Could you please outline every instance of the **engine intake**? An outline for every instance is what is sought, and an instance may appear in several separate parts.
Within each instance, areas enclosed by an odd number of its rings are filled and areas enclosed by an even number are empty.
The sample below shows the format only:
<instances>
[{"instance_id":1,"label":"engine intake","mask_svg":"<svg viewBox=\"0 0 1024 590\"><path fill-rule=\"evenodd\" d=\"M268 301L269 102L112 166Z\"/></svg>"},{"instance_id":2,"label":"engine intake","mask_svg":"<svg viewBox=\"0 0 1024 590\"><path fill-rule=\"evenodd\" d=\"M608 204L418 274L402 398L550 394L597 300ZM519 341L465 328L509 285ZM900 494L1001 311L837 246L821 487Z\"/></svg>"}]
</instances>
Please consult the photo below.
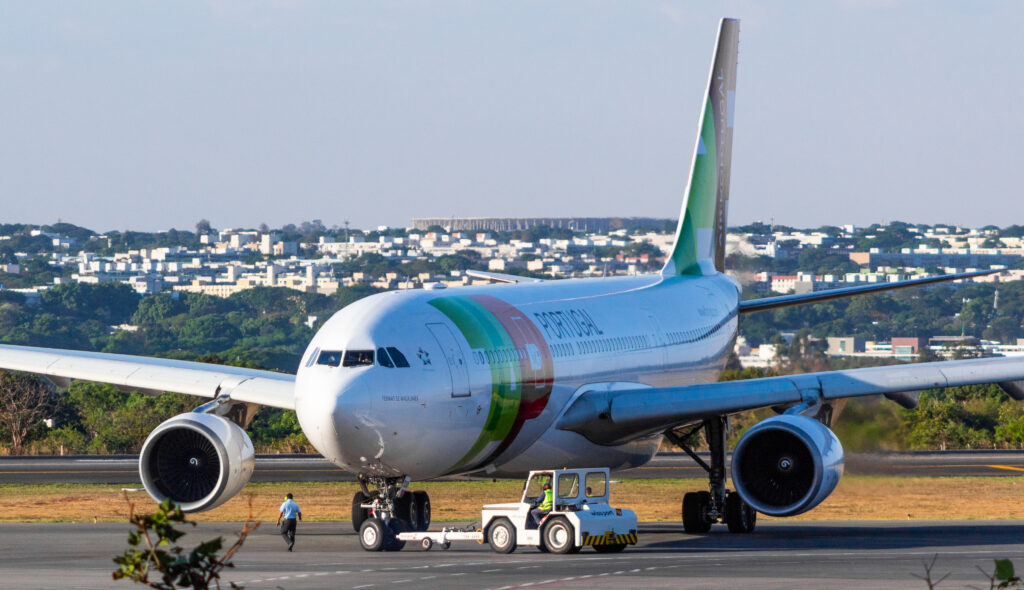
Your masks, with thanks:
<instances>
[{"instance_id":1,"label":"engine intake","mask_svg":"<svg viewBox=\"0 0 1024 590\"><path fill-rule=\"evenodd\" d=\"M193 412L176 416L159 425L149 436L143 446L139 461L140 476L147 491L158 503L169 498L187 512L198 512L215 508L237 494L249 480L254 468L254 449L248 436L240 427L225 418L210 414Z\"/></svg>"},{"instance_id":2,"label":"engine intake","mask_svg":"<svg viewBox=\"0 0 1024 590\"><path fill-rule=\"evenodd\" d=\"M842 474L844 456L841 444L833 432L819 421L799 415L780 415L762 421L749 430L739 441L733 453L731 470L734 485L742 498L757 511L772 516L790 516L806 512L819 504L834 490Z\"/></svg>"}]
</instances>

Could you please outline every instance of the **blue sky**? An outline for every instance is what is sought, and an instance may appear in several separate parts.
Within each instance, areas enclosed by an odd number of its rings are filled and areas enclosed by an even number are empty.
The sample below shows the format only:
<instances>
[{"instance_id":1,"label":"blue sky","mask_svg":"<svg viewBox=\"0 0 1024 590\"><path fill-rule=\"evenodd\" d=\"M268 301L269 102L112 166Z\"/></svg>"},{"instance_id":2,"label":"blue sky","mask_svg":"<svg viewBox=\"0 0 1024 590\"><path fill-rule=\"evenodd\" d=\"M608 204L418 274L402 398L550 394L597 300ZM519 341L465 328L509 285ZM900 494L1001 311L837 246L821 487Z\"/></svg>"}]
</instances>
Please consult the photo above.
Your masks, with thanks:
<instances>
[{"instance_id":1,"label":"blue sky","mask_svg":"<svg viewBox=\"0 0 1024 590\"><path fill-rule=\"evenodd\" d=\"M742 19L730 224L762 220L799 226L900 220L974 225L1024 223L1019 174L1024 154L1024 59L1019 30L1024 14L1022 2L927 2L868 0L804 2L213 2L0 2L0 222L52 223L59 218L97 230L191 228L202 217L217 227L277 226L317 218L329 226L349 219L355 227L406 225L413 216L677 216L719 17Z\"/></svg>"}]
</instances>

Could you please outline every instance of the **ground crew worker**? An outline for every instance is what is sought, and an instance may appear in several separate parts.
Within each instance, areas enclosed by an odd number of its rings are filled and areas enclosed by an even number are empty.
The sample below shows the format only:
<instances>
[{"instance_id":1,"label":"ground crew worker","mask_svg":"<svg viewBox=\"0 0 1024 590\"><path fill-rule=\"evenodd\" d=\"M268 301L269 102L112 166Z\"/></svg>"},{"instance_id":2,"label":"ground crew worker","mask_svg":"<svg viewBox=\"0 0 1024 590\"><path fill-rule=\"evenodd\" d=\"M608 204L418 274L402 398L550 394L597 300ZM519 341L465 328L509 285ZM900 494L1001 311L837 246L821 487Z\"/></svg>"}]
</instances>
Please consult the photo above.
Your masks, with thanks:
<instances>
[{"instance_id":1,"label":"ground crew worker","mask_svg":"<svg viewBox=\"0 0 1024 590\"><path fill-rule=\"evenodd\" d=\"M282 504L279 510L279 515L277 521L282 536L286 542L288 551L292 551L295 541L295 536L297 524L297 520L302 520L302 514L299 505L294 501L292 493L288 493L286 499Z\"/></svg>"},{"instance_id":2,"label":"ground crew worker","mask_svg":"<svg viewBox=\"0 0 1024 590\"><path fill-rule=\"evenodd\" d=\"M550 482L544 484L543 489L543 495L538 506L530 511L530 515L534 528L538 527L543 517L547 515L553 508L553 494Z\"/></svg>"}]
</instances>

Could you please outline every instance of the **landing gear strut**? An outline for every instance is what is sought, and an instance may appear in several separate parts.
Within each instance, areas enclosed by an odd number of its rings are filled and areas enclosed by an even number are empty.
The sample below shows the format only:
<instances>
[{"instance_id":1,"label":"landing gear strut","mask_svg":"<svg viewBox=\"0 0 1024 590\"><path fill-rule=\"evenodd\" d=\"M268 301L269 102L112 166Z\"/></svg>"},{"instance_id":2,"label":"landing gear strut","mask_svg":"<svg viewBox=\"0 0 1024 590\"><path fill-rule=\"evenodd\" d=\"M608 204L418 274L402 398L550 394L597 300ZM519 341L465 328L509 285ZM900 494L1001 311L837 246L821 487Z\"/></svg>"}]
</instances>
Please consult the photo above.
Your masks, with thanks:
<instances>
[{"instance_id":1,"label":"landing gear strut","mask_svg":"<svg viewBox=\"0 0 1024 590\"><path fill-rule=\"evenodd\" d=\"M403 532L424 531L429 528L431 511L429 497L425 491L408 491L409 478L361 477L359 481L360 491L355 494L352 501L352 522L354 529L360 534L360 542L364 549L370 551L397 551L404 547L405 542L397 540L396 534Z\"/></svg>"},{"instance_id":2,"label":"landing gear strut","mask_svg":"<svg viewBox=\"0 0 1024 590\"><path fill-rule=\"evenodd\" d=\"M726 474L725 462L726 446L726 417L715 416L679 434L672 430L665 432L666 439L681 448L708 473L710 491L692 492L685 494L682 505L682 517L684 529L687 533L694 534L708 533L712 524L719 522L727 524L729 531L735 533L749 533L754 530L756 522L756 512L735 492L725 488ZM710 465L695 453L690 446L690 439L703 427L710 450Z\"/></svg>"}]
</instances>

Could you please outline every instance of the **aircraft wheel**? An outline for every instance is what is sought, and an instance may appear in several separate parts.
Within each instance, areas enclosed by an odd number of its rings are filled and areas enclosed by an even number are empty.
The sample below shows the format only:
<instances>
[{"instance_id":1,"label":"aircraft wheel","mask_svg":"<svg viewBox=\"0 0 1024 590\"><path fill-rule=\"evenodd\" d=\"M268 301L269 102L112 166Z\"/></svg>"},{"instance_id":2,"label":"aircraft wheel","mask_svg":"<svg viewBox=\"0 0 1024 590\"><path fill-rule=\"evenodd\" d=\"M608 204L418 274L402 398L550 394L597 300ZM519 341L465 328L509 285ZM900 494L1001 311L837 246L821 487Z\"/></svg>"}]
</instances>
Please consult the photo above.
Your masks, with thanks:
<instances>
[{"instance_id":1,"label":"aircraft wheel","mask_svg":"<svg viewBox=\"0 0 1024 590\"><path fill-rule=\"evenodd\" d=\"M422 531L427 529L421 527L421 522L420 505L416 496L415 493L408 493L408 523L411 531Z\"/></svg>"},{"instance_id":2,"label":"aircraft wheel","mask_svg":"<svg viewBox=\"0 0 1024 590\"><path fill-rule=\"evenodd\" d=\"M431 510L430 499L428 493L424 491L414 492L414 501L417 507L419 518L419 528L415 529L418 531L424 531L428 530L431 523Z\"/></svg>"},{"instance_id":3,"label":"aircraft wheel","mask_svg":"<svg viewBox=\"0 0 1024 590\"><path fill-rule=\"evenodd\" d=\"M408 530L416 530L411 521L411 511L413 503L413 495L407 492L401 497L396 497L394 500L395 518L403 523Z\"/></svg>"},{"instance_id":4,"label":"aircraft wheel","mask_svg":"<svg viewBox=\"0 0 1024 590\"><path fill-rule=\"evenodd\" d=\"M558 516L552 519L547 523L542 532L542 542L546 547L549 552L563 554L571 552L574 547L574 531L572 525L563 517Z\"/></svg>"},{"instance_id":5,"label":"aircraft wheel","mask_svg":"<svg viewBox=\"0 0 1024 590\"><path fill-rule=\"evenodd\" d=\"M738 493L734 492L726 495L725 510L725 514L728 530L732 533L751 533L755 529L757 512L750 506L742 500Z\"/></svg>"},{"instance_id":6,"label":"aircraft wheel","mask_svg":"<svg viewBox=\"0 0 1024 590\"><path fill-rule=\"evenodd\" d=\"M361 526L359 532L359 538L362 548L367 551L380 551L384 549L388 537L392 536L386 525L379 519L374 517L364 521Z\"/></svg>"},{"instance_id":7,"label":"aircraft wheel","mask_svg":"<svg viewBox=\"0 0 1024 590\"><path fill-rule=\"evenodd\" d=\"M515 550L517 541L515 528L507 518L499 518L489 527L487 537L493 552L507 554Z\"/></svg>"},{"instance_id":8,"label":"aircraft wheel","mask_svg":"<svg viewBox=\"0 0 1024 590\"><path fill-rule=\"evenodd\" d=\"M383 549L385 551L401 551L407 542L397 539L397 533L406 532L410 529L403 520L397 518L391 520L386 527L386 531Z\"/></svg>"},{"instance_id":9,"label":"aircraft wheel","mask_svg":"<svg viewBox=\"0 0 1024 590\"><path fill-rule=\"evenodd\" d=\"M709 532L712 523L708 517L711 500L710 492L703 491L701 492L691 492L684 495L682 506L682 516L684 531L689 534L701 534Z\"/></svg>"},{"instance_id":10,"label":"aircraft wheel","mask_svg":"<svg viewBox=\"0 0 1024 590\"><path fill-rule=\"evenodd\" d=\"M596 552L601 553L613 553L622 552L626 548L627 544L605 544L603 545L595 545L593 546Z\"/></svg>"},{"instance_id":11,"label":"aircraft wheel","mask_svg":"<svg viewBox=\"0 0 1024 590\"><path fill-rule=\"evenodd\" d=\"M355 493L352 501L351 514L351 520L353 528L356 532L359 532L363 523L369 516L369 510L361 507L361 505L367 501L367 496L360 491Z\"/></svg>"}]
</instances>

